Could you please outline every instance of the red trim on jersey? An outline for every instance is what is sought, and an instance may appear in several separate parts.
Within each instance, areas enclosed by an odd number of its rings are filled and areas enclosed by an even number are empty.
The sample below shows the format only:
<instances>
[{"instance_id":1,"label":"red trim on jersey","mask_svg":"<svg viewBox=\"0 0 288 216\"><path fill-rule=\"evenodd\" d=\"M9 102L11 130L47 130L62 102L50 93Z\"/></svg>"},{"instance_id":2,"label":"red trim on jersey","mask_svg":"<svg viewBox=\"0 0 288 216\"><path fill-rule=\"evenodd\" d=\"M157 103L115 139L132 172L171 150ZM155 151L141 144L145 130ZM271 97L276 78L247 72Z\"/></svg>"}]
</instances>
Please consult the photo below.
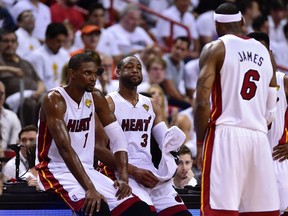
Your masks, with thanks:
<instances>
[{"instance_id":1,"label":"red trim on jersey","mask_svg":"<svg viewBox=\"0 0 288 216\"><path fill-rule=\"evenodd\" d=\"M278 211L271 211L269 212L251 212L239 213L240 216L279 216L280 212Z\"/></svg>"},{"instance_id":2,"label":"red trim on jersey","mask_svg":"<svg viewBox=\"0 0 288 216\"><path fill-rule=\"evenodd\" d=\"M288 142L288 109L287 107L285 114L284 129L283 133L280 140L279 140L278 144L284 144Z\"/></svg>"},{"instance_id":3,"label":"red trim on jersey","mask_svg":"<svg viewBox=\"0 0 288 216\"><path fill-rule=\"evenodd\" d=\"M167 208L163 210L158 213L158 216L171 216L177 213L187 210L187 207L183 204L179 205L178 205Z\"/></svg>"},{"instance_id":4,"label":"red trim on jersey","mask_svg":"<svg viewBox=\"0 0 288 216\"><path fill-rule=\"evenodd\" d=\"M216 120L218 119L222 112L222 107L221 84L221 77L220 73L216 73L215 81L213 85L211 97L212 103L212 105L210 117L210 121L209 126L215 126Z\"/></svg>"},{"instance_id":5,"label":"red trim on jersey","mask_svg":"<svg viewBox=\"0 0 288 216\"><path fill-rule=\"evenodd\" d=\"M251 38L245 35L239 35L233 34L233 35L242 39L246 39L244 40L248 39L252 39Z\"/></svg>"},{"instance_id":6,"label":"red trim on jersey","mask_svg":"<svg viewBox=\"0 0 288 216\"><path fill-rule=\"evenodd\" d=\"M38 136L38 154L39 164L36 165L36 170L39 171L42 169L46 169L50 160L48 156L49 149L51 145L52 139L52 137L50 133L47 125L45 121L40 121L39 131Z\"/></svg>"},{"instance_id":7,"label":"red trim on jersey","mask_svg":"<svg viewBox=\"0 0 288 216\"><path fill-rule=\"evenodd\" d=\"M119 216L131 206L137 202L142 201L138 198L140 197L135 196L131 198L126 200L112 210L111 213L112 216Z\"/></svg>"}]
</instances>

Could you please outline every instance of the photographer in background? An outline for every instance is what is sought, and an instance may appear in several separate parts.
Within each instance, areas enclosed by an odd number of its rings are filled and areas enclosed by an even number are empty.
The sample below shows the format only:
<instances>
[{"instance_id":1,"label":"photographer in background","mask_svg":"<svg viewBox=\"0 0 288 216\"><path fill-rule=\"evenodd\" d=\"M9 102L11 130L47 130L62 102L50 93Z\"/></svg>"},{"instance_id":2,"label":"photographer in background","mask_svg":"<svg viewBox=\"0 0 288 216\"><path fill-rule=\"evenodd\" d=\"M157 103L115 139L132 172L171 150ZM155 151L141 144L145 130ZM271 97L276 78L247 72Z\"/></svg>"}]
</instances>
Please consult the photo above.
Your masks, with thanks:
<instances>
[{"instance_id":1,"label":"photographer in background","mask_svg":"<svg viewBox=\"0 0 288 216\"><path fill-rule=\"evenodd\" d=\"M21 146L20 147L20 160L19 171L19 175L20 179L23 175L25 180L27 177L27 181L34 179L36 179L36 172L33 172L33 164L29 163L29 156L33 158L33 154L36 154L35 153L35 146L36 138L38 130L36 126L32 125L28 125L28 126L23 127L18 136L19 139L17 145ZM16 156L15 156L6 163L3 167L2 173L3 175L3 181L5 181L12 178L15 178L15 174L16 170L15 162ZM34 147L34 153L33 150L33 145ZM35 163L35 158L34 160L34 165ZM32 154L29 154L30 151ZM31 170L28 169L31 168Z\"/></svg>"}]
</instances>

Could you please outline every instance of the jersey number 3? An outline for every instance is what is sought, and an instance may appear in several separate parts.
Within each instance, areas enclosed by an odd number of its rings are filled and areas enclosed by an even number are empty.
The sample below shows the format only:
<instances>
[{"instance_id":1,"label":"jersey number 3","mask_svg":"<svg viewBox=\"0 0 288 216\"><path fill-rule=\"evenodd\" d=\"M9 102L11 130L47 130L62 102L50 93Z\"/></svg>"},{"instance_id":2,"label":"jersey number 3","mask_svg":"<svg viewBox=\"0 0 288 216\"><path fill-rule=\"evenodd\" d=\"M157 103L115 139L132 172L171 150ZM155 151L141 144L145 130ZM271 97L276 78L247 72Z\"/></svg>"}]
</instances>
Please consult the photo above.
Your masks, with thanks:
<instances>
[{"instance_id":1,"label":"jersey number 3","mask_svg":"<svg viewBox=\"0 0 288 216\"><path fill-rule=\"evenodd\" d=\"M257 88L256 81L259 81L260 77L258 71L254 70L249 70L245 73L241 90L241 95L244 100L249 100L253 98L255 96Z\"/></svg>"}]
</instances>

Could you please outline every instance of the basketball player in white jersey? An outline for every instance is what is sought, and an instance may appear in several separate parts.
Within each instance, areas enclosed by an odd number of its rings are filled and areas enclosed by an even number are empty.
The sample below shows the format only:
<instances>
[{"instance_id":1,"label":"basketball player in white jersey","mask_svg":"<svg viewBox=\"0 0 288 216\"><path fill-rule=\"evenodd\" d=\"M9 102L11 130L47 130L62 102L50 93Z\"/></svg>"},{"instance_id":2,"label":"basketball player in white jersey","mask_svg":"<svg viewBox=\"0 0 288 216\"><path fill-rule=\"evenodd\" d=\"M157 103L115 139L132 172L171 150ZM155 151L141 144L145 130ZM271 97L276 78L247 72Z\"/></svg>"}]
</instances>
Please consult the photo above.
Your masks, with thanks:
<instances>
[{"instance_id":1,"label":"basketball player in white jersey","mask_svg":"<svg viewBox=\"0 0 288 216\"><path fill-rule=\"evenodd\" d=\"M164 137L168 129L162 117L159 105L152 99L137 93L137 87L142 81L142 70L140 61L134 56L127 56L118 62L116 71L119 81L119 90L108 94L107 98L110 108L114 113L128 140L129 184L137 196L149 205L153 215L166 216L187 216L191 214L173 187L172 179L173 175L165 181L160 181L157 173L162 170L156 170L152 162L152 157L150 151L150 141L152 134L159 145L160 149L164 149L163 144L165 139ZM110 158L98 158L109 167L115 170L115 162L110 152ZM174 142L180 142L180 146L184 141L186 136L181 132L184 136L181 144L178 134L173 134ZM101 148L97 143L96 147L100 147L99 151L104 153L97 156L106 155L107 147Z\"/></svg>"},{"instance_id":2,"label":"basketball player in white jersey","mask_svg":"<svg viewBox=\"0 0 288 216\"><path fill-rule=\"evenodd\" d=\"M57 87L48 92L44 99L40 112L39 127L39 134L37 140L37 164L36 168L39 174L39 185L41 189L53 192L60 196L71 209L81 215L99 215L104 216L109 215L118 216L150 215L150 211L149 206L137 197L131 195L131 189L128 184L127 163L127 141L114 115L110 110L106 100L99 91L94 88L96 80L98 66L92 57L87 54L82 53L73 56L68 63L69 75L69 81L67 85L63 87ZM95 117L97 114L106 132L110 139L111 150L113 151L119 172L119 176L118 180L114 182L102 174L93 169L95 138Z\"/></svg>"},{"instance_id":3,"label":"basketball player in white jersey","mask_svg":"<svg viewBox=\"0 0 288 216\"><path fill-rule=\"evenodd\" d=\"M287 101L288 91L288 76L284 73L278 71L276 72L277 86L277 109L274 121L273 121L269 127L268 134L268 140L269 140L272 152L274 166L277 182L280 201L280 213L283 214L285 210L288 206L288 105ZM246 35L259 41L269 50L270 44L269 36L267 34L260 32L253 32ZM275 63L275 67L277 67L275 61L271 62Z\"/></svg>"},{"instance_id":4,"label":"basketball player in white jersey","mask_svg":"<svg viewBox=\"0 0 288 216\"><path fill-rule=\"evenodd\" d=\"M251 216L279 216L279 197L273 167L273 161L267 135L267 125L272 122L276 111L277 87L275 72L272 66L268 50L259 42L244 35L242 30L243 22L242 16L237 7L231 3L223 3L215 10L214 18L219 39L206 45L203 49L200 58L200 73L197 85L197 91L195 107L194 121L197 139L197 164L202 170L201 213L206 216L240 215ZM213 103L210 105L210 98Z\"/></svg>"}]
</instances>

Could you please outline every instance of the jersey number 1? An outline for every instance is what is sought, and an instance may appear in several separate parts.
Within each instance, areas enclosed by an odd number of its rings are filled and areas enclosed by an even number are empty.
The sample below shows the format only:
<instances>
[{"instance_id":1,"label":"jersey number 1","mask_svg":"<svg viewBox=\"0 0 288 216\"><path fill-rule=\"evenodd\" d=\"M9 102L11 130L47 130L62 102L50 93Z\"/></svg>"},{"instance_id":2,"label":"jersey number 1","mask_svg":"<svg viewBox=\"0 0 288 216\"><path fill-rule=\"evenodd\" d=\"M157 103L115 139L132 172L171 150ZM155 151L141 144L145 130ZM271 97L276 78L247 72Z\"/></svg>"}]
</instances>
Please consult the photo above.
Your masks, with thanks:
<instances>
[{"instance_id":1,"label":"jersey number 1","mask_svg":"<svg viewBox=\"0 0 288 216\"><path fill-rule=\"evenodd\" d=\"M241 90L241 95L244 100L248 100L252 99L255 95L256 94L257 86L255 82L260 80L260 76L258 72L259 71L253 70L249 70L245 73Z\"/></svg>"},{"instance_id":2,"label":"jersey number 1","mask_svg":"<svg viewBox=\"0 0 288 216\"><path fill-rule=\"evenodd\" d=\"M87 147L86 146L88 135L88 133L85 134L85 139L83 148Z\"/></svg>"}]
</instances>

